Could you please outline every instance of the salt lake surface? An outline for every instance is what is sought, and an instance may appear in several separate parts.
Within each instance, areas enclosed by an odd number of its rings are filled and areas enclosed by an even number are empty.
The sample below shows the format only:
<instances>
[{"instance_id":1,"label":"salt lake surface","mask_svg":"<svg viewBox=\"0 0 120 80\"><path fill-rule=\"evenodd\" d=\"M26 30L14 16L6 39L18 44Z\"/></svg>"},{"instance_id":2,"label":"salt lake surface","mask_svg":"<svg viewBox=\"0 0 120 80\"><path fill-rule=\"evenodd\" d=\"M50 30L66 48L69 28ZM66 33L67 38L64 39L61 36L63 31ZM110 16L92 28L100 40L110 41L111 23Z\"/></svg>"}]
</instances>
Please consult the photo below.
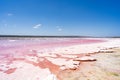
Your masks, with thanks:
<instances>
[{"instance_id":1,"label":"salt lake surface","mask_svg":"<svg viewBox=\"0 0 120 80\"><path fill-rule=\"evenodd\" d=\"M56 48L60 48L69 46L78 45L88 44L104 42L104 40L95 39L79 38L14 38L0 38L0 72L1 80L36 80L42 80L48 76L52 74L57 74L60 69L60 65L55 64L56 62L54 64L54 59L56 59L59 63L59 60L66 61L66 59L70 60L71 58L59 55L61 54L59 53L57 53L53 54L53 53ZM61 65L63 65L62 63Z\"/></svg>"}]
</instances>

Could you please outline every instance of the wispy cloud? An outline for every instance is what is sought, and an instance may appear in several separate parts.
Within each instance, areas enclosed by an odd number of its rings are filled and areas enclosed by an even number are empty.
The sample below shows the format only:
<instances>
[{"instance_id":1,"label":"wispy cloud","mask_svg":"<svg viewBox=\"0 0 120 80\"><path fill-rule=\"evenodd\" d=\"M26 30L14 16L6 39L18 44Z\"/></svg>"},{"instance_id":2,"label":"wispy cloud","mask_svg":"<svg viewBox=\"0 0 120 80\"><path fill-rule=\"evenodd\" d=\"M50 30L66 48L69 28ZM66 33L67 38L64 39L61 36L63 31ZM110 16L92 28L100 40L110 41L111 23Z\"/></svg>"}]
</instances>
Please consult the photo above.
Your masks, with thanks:
<instances>
[{"instance_id":1,"label":"wispy cloud","mask_svg":"<svg viewBox=\"0 0 120 80\"><path fill-rule=\"evenodd\" d=\"M62 31L61 27L60 29L59 27L58 31Z\"/></svg>"},{"instance_id":2,"label":"wispy cloud","mask_svg":"<svg viewBox=\"0 0 120 80\"><path fill-rule=\"evenodd\" d=\"M13 16L13 14L12 13L8 13L7 16Z\"/></svg>"},{"instance_id":3,"label":"wispy cloud","mask_svg":"<svg viewBox=\"0 0 120 80\"><path fill-rule=\"evenodd\" d=\"M42 24L38 24L32 27L34 28L35 29L36 29L42 26Z\"/></svg>"},{"instance_id":4,"label":"wispy cloud","mask_svg":"<svg viewBox=\"0 0 120 80\"><path fill-rule=\"evenodd\" d=\"M4 26L7 27L9 25L5 23Z\"/></svg>"},{"instance_id":5,"label":"wispy cloud","mask_svg":"<svg viewBox=\"0 0 120 80\"><path fill-rule=\"evenodd\" d=\"M58 31L62 31L63 30L60 26L56 26L56 27Z\"/></svg>"}]
</instances>

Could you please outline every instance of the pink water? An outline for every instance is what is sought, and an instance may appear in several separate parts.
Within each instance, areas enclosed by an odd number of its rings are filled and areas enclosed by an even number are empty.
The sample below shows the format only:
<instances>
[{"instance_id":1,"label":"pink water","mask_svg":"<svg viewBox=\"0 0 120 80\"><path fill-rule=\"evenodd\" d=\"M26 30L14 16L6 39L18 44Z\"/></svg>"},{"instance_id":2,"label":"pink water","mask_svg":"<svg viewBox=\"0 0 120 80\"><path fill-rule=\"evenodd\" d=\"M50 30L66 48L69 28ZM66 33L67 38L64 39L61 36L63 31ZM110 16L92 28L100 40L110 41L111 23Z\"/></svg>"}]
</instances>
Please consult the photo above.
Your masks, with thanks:
<instances>
[{"instance_id":1,"label":"pink water","mask_svg":"<svg viewBox=\"0 0 120 80\"><path fill-rule=\"evenodd\" d=\"M27 63L31 64L35 66L39 66L41 68L47 68L47 66L50 70L50 71L55 73L59 68L60 67L52 63L48 60L46 58L42 57L44 59L43 61L39 61L40 56L37 55L37 51L40 50L49 49L53 49L58 47L62 47L74 45L90 44L95 43L104 42L103 40L93 39L89 39L73 38L42 38L38 39L31 39L13 40L9 39L5 40L0 40L0 67L0 71L6 73L6 74L10 74L14 72L17 68L16 67L12 68L8 66L15 61L23 61ZM26 56L33 56L37 58L38 59L38 63L31 61L28 60L24 57ZM4 66L3 63L7 65L7 66L5 66L6 69L5 70L1 68L2 67ZM52 68L53 66L54 68L54 69Z\"/></svg>"},{"instance_id":2,"label":"pink water","mask_svg":"<svg viewBox=\"0 0 120 80\"><path fill-rule=\"evenodd\" d=\"M32 39L26 40L22 39L24 40L0 40L0 50L3 51L1 50L15 49L26 48L35 47L39 47L40 49L43 48L50 48L53 47L51 48L56 47L67 46L74 45L85 44L94 43L103 42L103 40L89 39L82 39L78 38L74 39L75 38L62 38L64 39L60 38L49 38L43 39L39 38L41 39L34 39L30 40Z\"/></svg>"}]
</instances>

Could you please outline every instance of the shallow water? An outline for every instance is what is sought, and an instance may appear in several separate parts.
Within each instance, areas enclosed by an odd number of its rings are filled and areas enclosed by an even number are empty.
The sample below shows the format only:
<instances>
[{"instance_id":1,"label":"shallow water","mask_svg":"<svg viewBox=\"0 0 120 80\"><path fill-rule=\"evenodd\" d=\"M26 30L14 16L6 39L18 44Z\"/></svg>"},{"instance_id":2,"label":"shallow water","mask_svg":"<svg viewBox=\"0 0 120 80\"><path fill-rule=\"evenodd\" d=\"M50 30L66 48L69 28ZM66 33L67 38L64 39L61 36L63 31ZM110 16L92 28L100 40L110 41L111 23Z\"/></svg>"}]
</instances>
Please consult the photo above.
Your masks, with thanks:
<instances>
[{"instance_id":1,"label":"shallow water","mask_svg":"<svg viewBox=\"0 0 120 80\"><path fill-rule=\"evenodd\" d=\"M15 48L19 47L17 48L25 46L28 47L32 46L36 46L43 47L41 46L45 47L43 46L48 47L54 47L67 46L81 44L86 44L91 43L102 42L102 40L88 39L74 38L22 38L22 39L18 37L19 38L11 39L13 38L8 38L5 40L6 39L1 39L0 42L0 50L2 50L11 48Z\"/></svg>"},{"instance_id":2,"label":"shallow water","mask_svg":"<svg viewBox=\"0 0 120 80\"><path fill-rule=\"evenodd\" d=\"M39 76L39 78L39 80L44 79L40 77L41 75L43 75L47 77L47 75L52 73L53 74L57 74L60 69L59 65L52 63L51 60L54 59L60 58L62 59L66 58L68 61L67 57L63 57L60 55L59 54L61 53L51 54L50 50L53 50L53 52L55 48L69 46L74 45L78 45L94 43L103 42L103 40L94 39L90 39L72 38L28 38L16 39L8 38L6 39L0 39L0 76L3 75L4 75L1 80L7 80L7 78L11 79L11 80L15 79L16 80L22 80L20 79L26 80L28 78L33 77L36 79L30 79L33 80L37 80L38 78L38 77L32 75L36 75ZM21 73L25 74L27 76L22 78L18 75ZM19 76L17 77L14 75L17 75ZM35 72L38 72L38 75L37 73ZM44 71L43 73L41 72ZM31 75L33 76L28 76ZM11 76L13 77L8 77ZM23 74L22 76L24 76Z\"/></svg>"}]
</instances>

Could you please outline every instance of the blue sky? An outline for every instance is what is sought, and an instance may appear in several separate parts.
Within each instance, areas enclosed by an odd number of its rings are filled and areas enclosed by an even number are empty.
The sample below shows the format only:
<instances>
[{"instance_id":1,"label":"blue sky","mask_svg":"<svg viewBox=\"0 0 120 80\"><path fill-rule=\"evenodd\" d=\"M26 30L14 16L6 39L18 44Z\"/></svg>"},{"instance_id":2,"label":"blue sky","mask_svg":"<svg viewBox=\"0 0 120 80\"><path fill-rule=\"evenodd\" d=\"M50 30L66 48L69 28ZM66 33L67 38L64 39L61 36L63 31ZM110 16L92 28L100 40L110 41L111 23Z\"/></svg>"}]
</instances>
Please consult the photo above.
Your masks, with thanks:
<instances>
[{"instance_id":1,"label":"blue sky","mask_svg":"<svg viewBox=\"0 0 120 80\"><path fill-rule=\"evenodd\" d=\"M0 0L0 34L3 35L74 35L93 36L120 36L120 1L118 0Z\"/></svg>"}]
</instances>

